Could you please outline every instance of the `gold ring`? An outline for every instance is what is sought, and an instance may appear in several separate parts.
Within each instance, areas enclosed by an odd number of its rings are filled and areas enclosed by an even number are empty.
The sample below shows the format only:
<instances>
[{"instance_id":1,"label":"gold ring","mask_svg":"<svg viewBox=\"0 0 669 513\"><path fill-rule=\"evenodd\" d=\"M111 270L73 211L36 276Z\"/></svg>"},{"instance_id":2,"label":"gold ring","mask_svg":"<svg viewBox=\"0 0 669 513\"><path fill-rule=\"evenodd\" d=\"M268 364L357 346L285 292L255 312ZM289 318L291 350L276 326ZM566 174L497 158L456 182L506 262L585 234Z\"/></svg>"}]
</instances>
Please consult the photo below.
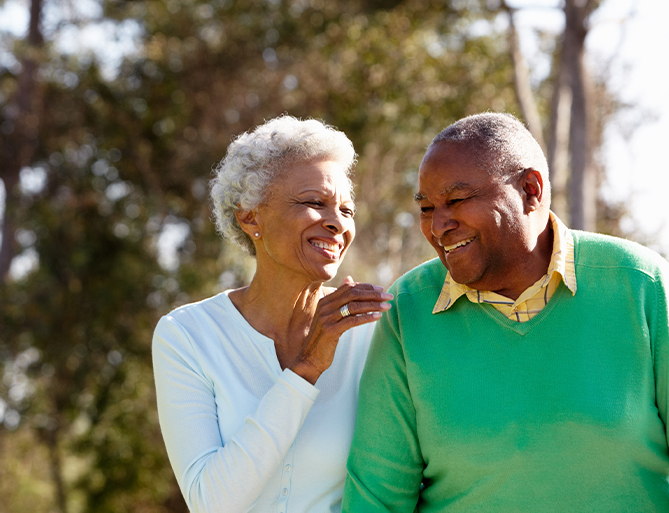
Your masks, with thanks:
<instances>
[{"instance_id":1,"label":"gold ring","mask_svg":"<svg viewBox=\"0 0 669 513\"><path fill-rule=\"evenodd\" d=\"M340 309L340 312L342 316L342 318L345 318L351 315L351 312L349 311L348 304L344 304Z\"/></svg>"}]
</instances>

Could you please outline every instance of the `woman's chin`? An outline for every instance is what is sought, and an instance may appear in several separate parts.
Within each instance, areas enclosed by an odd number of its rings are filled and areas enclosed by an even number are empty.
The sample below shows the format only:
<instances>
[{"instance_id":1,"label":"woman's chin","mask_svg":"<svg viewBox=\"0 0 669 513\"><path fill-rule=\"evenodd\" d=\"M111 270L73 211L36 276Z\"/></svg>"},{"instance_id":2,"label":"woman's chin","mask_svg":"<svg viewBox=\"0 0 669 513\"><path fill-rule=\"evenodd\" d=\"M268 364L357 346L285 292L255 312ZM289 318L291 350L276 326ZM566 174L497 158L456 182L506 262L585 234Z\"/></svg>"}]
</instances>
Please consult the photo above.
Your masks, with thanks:
<instances>
[{"instance_id":1,"label":"woman's chin","mask_svg":"<svg viewBox=\"0 0 669 513\"><path fill-rule=\"evenodd\" d=\"M313 281L326 282L332 280L337 274L339 267L339 262L324 266L320 268L309 274L312 280Z\"/></svg>"}]
</instances>

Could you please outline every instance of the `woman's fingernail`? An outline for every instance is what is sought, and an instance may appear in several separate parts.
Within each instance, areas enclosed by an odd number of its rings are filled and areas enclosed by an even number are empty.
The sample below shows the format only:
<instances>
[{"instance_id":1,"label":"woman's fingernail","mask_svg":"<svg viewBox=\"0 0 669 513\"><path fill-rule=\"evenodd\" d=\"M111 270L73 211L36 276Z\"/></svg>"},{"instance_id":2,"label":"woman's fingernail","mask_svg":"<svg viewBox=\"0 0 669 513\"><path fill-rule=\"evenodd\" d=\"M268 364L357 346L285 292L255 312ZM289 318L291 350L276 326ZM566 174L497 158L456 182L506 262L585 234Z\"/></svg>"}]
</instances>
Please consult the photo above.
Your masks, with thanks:
<instances>
[{"instance_id":1,"label":"woman's fingernail","mask_svg":"<svg viewBox=\"0 0 669 513\"><path fill-rule=\"evenodd\" d=\"M380 306L382 310L389 310L391 308L391 304L389 303L381 303Z\"/></svg>"}]
</instances>

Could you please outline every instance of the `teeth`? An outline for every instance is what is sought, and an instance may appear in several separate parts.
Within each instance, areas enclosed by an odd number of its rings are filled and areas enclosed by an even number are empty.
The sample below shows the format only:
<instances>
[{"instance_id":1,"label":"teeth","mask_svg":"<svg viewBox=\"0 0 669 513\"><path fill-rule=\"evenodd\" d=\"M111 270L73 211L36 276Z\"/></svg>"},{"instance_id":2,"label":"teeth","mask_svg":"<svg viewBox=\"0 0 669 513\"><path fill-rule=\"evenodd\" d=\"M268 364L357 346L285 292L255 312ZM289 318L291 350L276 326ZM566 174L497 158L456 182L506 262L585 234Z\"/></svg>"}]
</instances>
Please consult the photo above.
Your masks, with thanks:
<instances>
[{"instance_id":1,"label":"teeth","mask_svg":"<svg viewBox=\"0 0 669 513\"><path fill-rule=\"evenodd\" d=\"M470 238L459 242L451 246L442 246L445 252L449 252L459 247L461 247L469 243L474 240L474 238Z\"/></svg>"},{"instance_id":2,"label":"teeth","mask_svg":"<svg viewBox=\"0 0 669 513\"><path fill-rule=\"evenodd\" d=\"M320 241L310 241L310 244L316 247L327 250L334 253L339 251L339 246L336 244L331 244L326 242Z\"/></svg>"}]
</instances>

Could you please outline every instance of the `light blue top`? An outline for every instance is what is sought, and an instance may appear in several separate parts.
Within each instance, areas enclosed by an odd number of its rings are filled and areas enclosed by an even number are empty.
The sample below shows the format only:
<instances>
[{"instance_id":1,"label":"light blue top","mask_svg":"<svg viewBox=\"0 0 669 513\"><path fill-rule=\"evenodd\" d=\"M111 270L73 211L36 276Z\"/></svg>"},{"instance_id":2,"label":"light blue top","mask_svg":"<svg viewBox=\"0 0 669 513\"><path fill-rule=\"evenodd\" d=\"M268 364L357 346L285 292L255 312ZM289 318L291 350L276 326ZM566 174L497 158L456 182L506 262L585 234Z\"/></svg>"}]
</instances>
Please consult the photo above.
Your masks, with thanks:
<instances>
[{"instance_id":1,"label":"light blue top","mask_svg":"<svg viewBox=\"0 0 669 513\"><path fill-rule=\"evenodd\" d=\"M369 345L373 323L348 330L340 339L332 366L312 385L288 369L281 371L273 341L253 329L231 302L227 291L214 297L178 308L158 321L153 340L153 360L160 424L170 461L190 511L194 513L238 512L315 513L340 511L346 461L355 422L359 381Z\"/></svg>"}]
</instances>

